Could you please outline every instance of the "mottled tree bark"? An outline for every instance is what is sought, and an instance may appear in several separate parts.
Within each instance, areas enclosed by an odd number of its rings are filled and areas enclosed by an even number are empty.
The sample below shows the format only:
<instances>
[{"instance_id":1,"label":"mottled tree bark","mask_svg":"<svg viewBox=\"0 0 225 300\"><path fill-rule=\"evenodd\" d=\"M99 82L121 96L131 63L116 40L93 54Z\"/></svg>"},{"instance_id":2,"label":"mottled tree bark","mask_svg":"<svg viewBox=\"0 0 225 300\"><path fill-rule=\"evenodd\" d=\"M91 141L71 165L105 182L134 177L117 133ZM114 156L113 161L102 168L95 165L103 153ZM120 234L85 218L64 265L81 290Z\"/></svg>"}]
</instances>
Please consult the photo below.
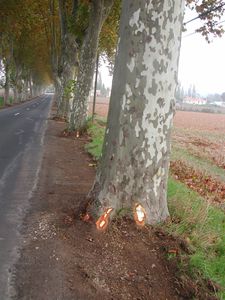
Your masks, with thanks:
<instances>
[{"instance_id":1,"label":"mottled tree bark","mask_svg":"<svg viewBox=\"0 0 225 300\"><path fill-rule=\"evenodd\" d=\"M14 100L17 103L19 103L23 101L23 89L22 72L22 68L17 64L19 63L15 63L15 72L13 82Z\"/></svg>"},{"instance_id":2,"label":"mottled tree bark","mask_svg":"<svg viewBox=\"0 0 225 300\"><path fill-rule=\"evenodd\" d=\"M11 80L12 79L13 95L14 103L18 103L19 102L18 95L19 94L18 91L18 80L19 74L18 76L19 72L19 71L14 59L13 60L13 69L12 76Z\"/></svg>"},{"instance_id":3,"label":"mottled tree bark","mask_svg":"<svg viewBox=\"0 0 225 300\"><path fill-rule=\"evenodd\" d=\"M8 105L9 103L9 91L10 89L9 84L7 79L6 79L4 87L4 105Z\"/></svg>"},{"instance_id":4,"label":"mottled tree bark","mask_svg":"<svg viewBox=\"0 0 225 300\"><path fill-rule=\"evenodd\" d=\"M18 91L16 86L14 86L13 89L13 93L14 103L18 103Z\"/></svg>"},{"instance_id":5,"label":"mottled tree bark","mask_svg":"<svg viewBox=\"0 0 225 300\"><path fill-rule=\"evenodd\" d=\"M69 32L68 27L67 21L66 2L65 0L59 0L59 10L61 33L61 48L60 59L57 72L58 73L57 86L58 93L57 97L58 101L58 106L57 115L62 117L66 117L68 112L68 103L70 100L71 95L67 92L70 85L71 81L75 79L75 69L77 65L77 46L74 35ZM73 7L73 13L76 14L76 7Z\"/></svg>"},{"instance_id":6,"label":"mottled tree bark","mask_svg":"<svg viewBox=\"0 0 225 300\"><path fill-rule=\"evenodd\" d=\"M75 78L75 71L77 64L77 47L74 36L70 35L72 34L67 33L64 37L64 41L65 47L63 47L63 51L61 54L61 61L59 73L58 84L58 110L57 112L58 116L67 117L68 111L69 102L71 98L71 93L68 92L70 88L71 83Z\"/></svg>"},{"instance_id":7,"label":"mottled tree bark","mask_svg":"<svg viewBox=\"0 0 225 300\"><path fill-rule=\"evenodd\" d=\"M10 65L8 60L6 58L5 65L5 76L4 93L4 105L8 105L9 103L9 98L10 82Z\"/></svg>"},{"instance_id":8,"label":"mottled tree bark","mask_svg":"<svg viewBox=\"0 0 225 300\"><path fill-rule=\"evenodd\" d=\"M32 99L33 95L33 84L31 74L29 77L29 86L30 96Z\"/></svg>"},{"instance_id":9,"label":"mottled tree bark","mask_svg":"<svg viewBox=\"0 0 225 300\"><path fill-rule=\"evenodd\" d=\"M167 206L167 183L169 162L171 130L175 107L175 91L177 83L177 75L184 5L183 0L174 0L170 1L162 0L150 1L123 0L123 5L120 29L120 41L115 66L107 127L103 150L103 155L93 188L90 195L94 200L89 208L96 219L109 207L114 208L113 213L122 208L132 208L138 203L143 207L146 213L146 222L152 224L166 219L169 214Z\"/></svg>"},{"instance_id":10,"label":"mottled tree bark","mask_svg":"<svg viewBox=\"0 0 225 300\"><path fill-rule=\"evenodd\" d=\"M94 72L98 46L100 32L104 22L109 13L113 3L113 0L94 0L92 3L89 21L89 25L86 32L82 46L80 55L79 66L73 100L70 106L69 117L68 115L69 123L69 129L70 131L82 129L86 123L88 99L92 83Z\"/></svg>"}]
</instances>

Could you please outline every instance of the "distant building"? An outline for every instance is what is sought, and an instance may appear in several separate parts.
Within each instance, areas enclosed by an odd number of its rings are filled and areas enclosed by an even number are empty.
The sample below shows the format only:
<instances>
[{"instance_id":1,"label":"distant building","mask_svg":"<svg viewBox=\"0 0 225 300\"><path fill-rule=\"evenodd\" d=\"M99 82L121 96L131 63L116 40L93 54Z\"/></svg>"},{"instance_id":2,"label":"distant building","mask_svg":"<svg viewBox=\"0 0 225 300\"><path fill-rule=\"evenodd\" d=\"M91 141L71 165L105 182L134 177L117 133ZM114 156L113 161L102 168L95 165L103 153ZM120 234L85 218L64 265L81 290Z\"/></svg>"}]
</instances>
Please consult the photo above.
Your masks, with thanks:
<instances>
[{"instance_id":1,"label":"distant building","mask_svg":"<svg viewBox=\"0 0 225 300\"><path fill-rule=\"evenodd\" d=\"M223 107L225 107L225 102L219 101L215 101L211 104L218 106Z\"/></svg>"},{"instance_id":2,"label":"distant building","mask_svg":"<svg viewBox=\"0 0 225 300\"><path fill-rule=\"evenodd\" d=\"M195 105L205 105L207 102L207 100L202 98L186 97L185 97L183 101L185 103Z\"/></svg>"}]
</instances>

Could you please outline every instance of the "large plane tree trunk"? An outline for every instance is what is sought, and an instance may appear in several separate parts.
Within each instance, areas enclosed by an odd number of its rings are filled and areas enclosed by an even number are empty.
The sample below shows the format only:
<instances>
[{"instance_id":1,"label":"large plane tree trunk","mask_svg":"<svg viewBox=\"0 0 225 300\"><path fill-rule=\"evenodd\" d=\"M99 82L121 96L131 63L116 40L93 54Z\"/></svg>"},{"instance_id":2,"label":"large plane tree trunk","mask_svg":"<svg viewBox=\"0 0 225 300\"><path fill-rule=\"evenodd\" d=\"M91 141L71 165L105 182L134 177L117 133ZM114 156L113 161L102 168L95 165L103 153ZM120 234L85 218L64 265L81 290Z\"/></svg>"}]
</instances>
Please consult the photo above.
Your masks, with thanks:
<instances>
[{"instance_id":1,"label":"large plane tree trunk","mask_svg":"<svg viewBox=\"0 0 225 300\"><path fill-rule=\"evenodd\" d=\"M145 214L145 221L152 224L166 219L169 214L167 206L167 184L170 148L170 138L175 106L175 90L177 83L177 76L184 5L183 0L174 0L170 1L162 0L150 1L123 0L123 4L120 31L120 40L118 54L116 59L108 121L103 150L103 155L93 188L90 194L92 201L89 208L92 214L96 218L105 213L108 208L113 208L112 216L119 208L133 208L137 205L141 205Z\"/></svg>"},{"instance_id":2,"label":"large plane tree trunk","mask_svg":"<svg viewBox=\"0 0 225 300\"><path fill-rule=\"evenodd\" d=\"M69 129L70 131L82 129L86 123L87 113L88 99L92 83L95 67L99 38L100 33L104 22L109 13L113 3L113 0L94 0L92 4L89 21L89 25L83 41L79 63L79 67L76 84L74 91L74 97L72 102L70 106L69 117Z\"/></svg>"}]
</instances>

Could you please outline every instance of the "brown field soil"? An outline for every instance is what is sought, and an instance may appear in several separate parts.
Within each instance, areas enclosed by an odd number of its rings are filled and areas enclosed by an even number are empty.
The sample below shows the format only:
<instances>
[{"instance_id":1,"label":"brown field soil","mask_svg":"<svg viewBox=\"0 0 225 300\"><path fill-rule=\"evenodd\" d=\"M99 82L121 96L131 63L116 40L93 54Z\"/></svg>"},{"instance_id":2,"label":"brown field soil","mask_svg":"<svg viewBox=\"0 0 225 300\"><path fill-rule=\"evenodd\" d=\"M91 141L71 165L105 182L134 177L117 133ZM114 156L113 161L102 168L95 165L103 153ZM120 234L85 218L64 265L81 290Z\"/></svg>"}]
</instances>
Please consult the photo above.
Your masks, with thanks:
<instances>
[{"instance_id":1,"label":"brown field soil","mask_svg":"<svg viewBox=\"0 0 225 300\"><path fill-rule=\"evenodd\" d=\"M64 137L62 133L66 125L60 121L50 120L45 139L45 149L39 184L31 203L31 208L24 222L23 237L24 245L17 266L15 283L17 288L16 299L50 300L57 299L69 300L74 299L80 300L97 299L106 300L113 299L160 300L193 299L216 299L210 293L206 287L201 288L190 280L184 273L180 274L177 265L182 255L188 250L184 242L167 235L160 229L151 227L137 228L132 219L120 218L110 224L105 232L98 232L95 225L91 222L84 222L80 217L80 209L93 182L95 174L95 168L91 167L92 160L84 151L84 146L87 141L87 137L83 136L79 138L72 136Z\"/></svg>"},{"instance_id":2,"label":"brown field soil","mask_svg":"<svg viewBox=\"0 0 225 300\"><path fill-rule=\"evenodd\" d=\"M103 97L97 97L96 101L95 112L98 115L102 117L107 117L109 106L109 98ZM91 97L89 104L88 102L89 108L89 114L92 114L93 104L93 100Z\"/></svg>"},{"instance_id":3,"label":"brown field soil","mask_svg":"<svg viewBox=\"0 0 225 300\"><path fill-rule=\"evenodd\" d=\"M174 123L175 127L190 129L209 131L218 131L224 133L225 133L225 115L223 114L219 114L203 113L195 112L177 111L174 119Z\"/></svg>"},{"instance_id":4,"label":"brown field soil","mask_svg":"<svg viewBox=\"0 0 225 300\"><path fill-rule=\"evenodd\" d=\"M211 161L215 165L221 168L225 169L225 137L221 136L216 138L212 131L211 135L199 136L198 132L196 137L194 130L189 130L185 132L180 132L177 128L173 131L172 140L173 144L178 146L178 147L187 151L196 157L202 158ZM213 141L211 140L213 137Z\"/></svg>"},{"instance_id":5,"label":"brown field soil","mask_svg":"<svg viewBox=\"0 0 225 300\"><path fill-rule=\"evenodd\" d=\"M217 180L211 176L207 175L200 171L195 170L194 168L189 166L183 161L178 160L176 161L172 161L170 165L170 170L175 178L176 179L186 184L190 188L198 192L202 196L210 202L208 203L220 205L218 206L224 209L225 199L225 184Z\"/></svg>"},{"instance_id":6,"label":"brown field soil","mask_svg":"<svg viewBox=\"0 0 225 300\"><path fill-rule=\"evenodd\" d=\"M174 126L180 128L193 129L197 130L210 131L218 131L224 133L225 133L225 114L215 114L207 113L193 112L181 111L177 111L175 115L174 122ZM96 114L98 115L107 117L109 104L109 98L97 97L96 102ZM93 101L89 102L89 111L91 114L92 108Z\"/></svg>"},{"instance_id":7,"label":"brown field soil","mask_svg":"<svg viewBox=\"0 0 225 300\"><path fill-rule=\"evenodd\" d=\"M171 163L171 172L173 176L187 185L191 189L196 191L212 204L215 204L223 210L225 207L225 186L224 177L222 177L223 171L225 168L225 115L193 112L184 112L180 111L176 113L174 122L175 126L172 139L175 147L186 152L186 157L175 158ZM220 175L214 172L211 176L210 171L213 166L221 168ZM201 170L201 160L206 164L208 164L208 170ZM188 158L187 152L188 153L199 160L195 160L195 164L191 163L192 157Z\"/></svg>"},{"instance_id":8,"label":"brown field soil","mask_svg":"<svg viewBox=\"0 0 225 300\"><path fill-rule=\"evenodd\" d=\"M223 114L203 113L197 112L177 111L174 120L174 128L176 129L173 133L172 139L178 146L180 148L184 149L196 157L202 158L210 161L218 167L225 169L225 135L225 115ZM175 177L186 184L190 188L196 191L207 199L212 203L220 203L224 207L225 202L224 187L224 183L220 182L217 178L214 178L190 166L184 161L174 161L171 165L171 171ZM96 114L106 117L108 112L108 100L105 98L97 98L96 110ZM90 102L90 107L93 105Z\"/></svg>"},{"instance_id":9,"label":"brown field soil","mask_svg":"<svg viewBox=\"0 0 225 300\"><path fill-rule=\"evenodd\" d=\"M183 147L187 149L193 154L200 157L200 156L210 160L214 163L219 167L225 168L225 136L213 142L201 136L200 137L195 135L194 131L210 132L211 135L213 132L221 134L225 133L225 114L216 114L193 112L181 111L177 111L175 115L174 122L174 127L180 129L185 129L190 130L184 133L178 133L173 135L173 140L179 143L181 147ZM108 98L104 98L98 97L96 101L96 114L100 116L107 117L108 112L109 100ZM91 115L93 102L89 102L89 112Z\"/></svg>"}]
</instances>

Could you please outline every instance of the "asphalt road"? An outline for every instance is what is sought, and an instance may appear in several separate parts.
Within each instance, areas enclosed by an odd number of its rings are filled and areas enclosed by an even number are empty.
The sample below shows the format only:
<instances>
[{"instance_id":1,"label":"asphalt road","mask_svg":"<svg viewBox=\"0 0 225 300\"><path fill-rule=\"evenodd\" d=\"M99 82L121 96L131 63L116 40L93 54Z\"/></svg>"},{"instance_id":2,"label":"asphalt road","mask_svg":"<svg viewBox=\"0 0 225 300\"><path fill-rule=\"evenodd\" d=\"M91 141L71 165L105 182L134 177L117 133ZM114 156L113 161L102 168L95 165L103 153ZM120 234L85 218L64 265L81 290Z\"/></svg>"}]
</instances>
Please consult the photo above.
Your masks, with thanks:
<instances>
[{"instance_id":1,"label":"asphalt road","mask_svg":"<svg viewBox=\"0 0 225 300\"><path fill-rule=\"evenodd\" d=\"M23 241L20 232L21 232L23 219L29 207L29 200L35 190L38 180L38 176L41 165L43 144L51 103L52 95L44 95L28 102L11 108L0 110L0 300L10 300L14 293L13 286L13 281L14 265L19 255L19 249Z\"/></svg>"}]
</instances>

